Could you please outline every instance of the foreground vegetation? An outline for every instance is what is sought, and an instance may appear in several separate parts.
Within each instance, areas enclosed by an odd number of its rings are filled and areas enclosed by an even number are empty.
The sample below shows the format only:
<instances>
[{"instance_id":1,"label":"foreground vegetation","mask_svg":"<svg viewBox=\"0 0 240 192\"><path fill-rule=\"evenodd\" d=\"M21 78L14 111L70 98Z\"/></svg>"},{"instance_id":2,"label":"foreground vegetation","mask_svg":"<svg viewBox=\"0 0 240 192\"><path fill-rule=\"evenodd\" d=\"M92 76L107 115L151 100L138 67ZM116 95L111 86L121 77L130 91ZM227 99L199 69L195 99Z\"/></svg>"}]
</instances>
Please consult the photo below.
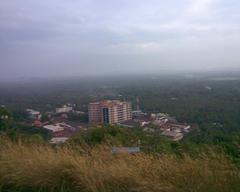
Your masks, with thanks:
<instances>
[{"instance_id":1,"label":"foreground vegetation","mask_svg":"<svg viewBox=\"0 0 240 192\"><path fill-rule=\"evenodd\" d=\"M50 191L54 192L65 191L97 192L120 191L169 191L173 192L178 191L196 191L229 191L239 191L240 187L240 171L233 165L228 157L221 153L217 153L209 150L194 157L187 155L177 156L168 154L154 155L140 153L135 155L123 154L112 155L109 147L100 146L92 148L89 147L73 146L52 147L45 144L31 145L19 142L15 143L1 139L0 152L0 191Z\"/></svg>"}]
</instances>

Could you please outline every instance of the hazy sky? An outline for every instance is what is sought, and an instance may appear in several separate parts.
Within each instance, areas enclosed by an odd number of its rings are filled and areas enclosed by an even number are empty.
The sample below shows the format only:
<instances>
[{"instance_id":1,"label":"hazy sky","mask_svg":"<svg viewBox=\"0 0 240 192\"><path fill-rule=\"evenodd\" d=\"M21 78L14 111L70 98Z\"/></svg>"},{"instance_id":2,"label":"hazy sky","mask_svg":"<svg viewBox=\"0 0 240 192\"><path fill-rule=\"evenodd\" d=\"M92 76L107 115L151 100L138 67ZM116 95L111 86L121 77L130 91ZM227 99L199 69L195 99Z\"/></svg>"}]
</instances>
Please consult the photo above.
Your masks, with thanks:
<instances>
[{"instance_id":1,"label":"hazy sky","mask_svg":"<svg viewBox=\"0 0 240 192\"><path fill-rule=\"evenodd\" d=\"M160 72L168 70L187 70L240 69L240 0L234 0L37 0L0 0L0 77L43 76L59 76L117 74L127 73Z\"/></svg>"}]
</instances>

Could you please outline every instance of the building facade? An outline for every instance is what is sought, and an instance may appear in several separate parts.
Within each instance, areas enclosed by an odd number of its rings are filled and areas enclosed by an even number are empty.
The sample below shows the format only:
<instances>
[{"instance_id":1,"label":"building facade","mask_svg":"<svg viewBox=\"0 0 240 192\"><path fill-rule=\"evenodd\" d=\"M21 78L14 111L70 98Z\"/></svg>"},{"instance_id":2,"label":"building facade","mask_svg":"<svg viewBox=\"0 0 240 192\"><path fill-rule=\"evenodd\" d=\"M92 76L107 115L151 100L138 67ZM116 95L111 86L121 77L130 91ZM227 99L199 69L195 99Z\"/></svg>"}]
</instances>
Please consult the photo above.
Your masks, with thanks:
<instances>
[{"instance_id":1,"label":"building facade","mask_svg":"<svg viewBox=\"0 0 240 192\"><path fill-rule=\"evenodd\" d=\"M73 107L65 105L64 106L60 108L56 108L56 112L57 114L62 113L68 113L72 111L73 109Z\"/></svg>"},{"instance_id":2,"label":"building facade","mask_svg":"<svg viewBox=\"0 0 240 192\"><path fill-rule=\"evenodd\" d=\"M90 103L88 107L89 119L89 123L99 123L112 124L117 123L131 119L132 119L132 110L131 103L129 102L122 102L118 100L105 100L103 101Z\"/></svg>"},{"instance_id":3,"label":"building facade","mask_svg":"<svg viewBox=\"0 0 240 192\"><path fill-rule=\"evenodd\" d=\"M40 120L42 116L40 112L32 109L26 109L26 111L28 115L29 118L35 120Z\"/></svg>"}]
</instances>

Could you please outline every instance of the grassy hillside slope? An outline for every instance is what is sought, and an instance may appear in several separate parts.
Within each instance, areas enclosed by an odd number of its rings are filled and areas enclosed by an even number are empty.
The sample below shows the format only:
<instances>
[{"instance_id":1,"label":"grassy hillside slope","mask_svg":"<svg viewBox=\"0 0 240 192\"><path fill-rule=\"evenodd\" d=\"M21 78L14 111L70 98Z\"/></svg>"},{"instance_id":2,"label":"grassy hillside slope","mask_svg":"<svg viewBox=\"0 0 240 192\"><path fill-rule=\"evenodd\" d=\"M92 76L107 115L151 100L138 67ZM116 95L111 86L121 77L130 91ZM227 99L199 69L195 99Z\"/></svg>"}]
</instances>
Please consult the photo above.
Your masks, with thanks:
<instances>
[{"instance_id":1,"label":"grassy hillside slope","mask_svg":"<svg viewBox=\"0 0 240 192\"><path fill-rule=\"evenodd\" d=\"M212 191L221 192L225 191L229 192L234 191L239 191L240 187L240 172L225 155L214 152L210 150L204 154L200 154L194 158L184 154L181 158L173 155L152 155L141 153L134 155L125 154L113 155L108 147L100 146L93 149L75 146L61 147L51 147L47 145L31 145L6 141L1 143L0 150L0 192L10 191L53 192L66 192L70 191L91 192L103 192L144 191L185 192Z\"/></svg>"}]
</instances>

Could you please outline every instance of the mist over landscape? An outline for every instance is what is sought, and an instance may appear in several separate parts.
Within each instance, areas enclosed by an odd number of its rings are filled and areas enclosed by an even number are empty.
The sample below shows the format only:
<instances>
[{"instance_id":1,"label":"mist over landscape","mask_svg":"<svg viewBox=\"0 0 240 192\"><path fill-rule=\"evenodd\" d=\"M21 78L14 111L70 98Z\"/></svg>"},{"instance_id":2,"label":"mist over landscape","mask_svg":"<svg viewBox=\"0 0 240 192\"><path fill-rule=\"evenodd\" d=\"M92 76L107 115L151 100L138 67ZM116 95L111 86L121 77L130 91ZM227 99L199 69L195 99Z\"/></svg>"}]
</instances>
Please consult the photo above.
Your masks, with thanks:
<instances>
[{"instance_id":1,"label":"mist over landscape","mask_svg":"<svg viewBox=\"0 0 240 192\"><path fill-rule=\"evenodd\" d=\"M45 77L97 76L110 75L166 73L202 71L232 71L240 69L239 64L240 60L238 52L240 48L240 35L239 13L240 3L235 0L187 0L179 1L137 0L129 1L125 0L115 1L107 0L101 1L93 0L89 1L85 0L78 1L72 0L35 1L29 0L22 1L18 0L1 0L0 5L0 79L10 79L26 77Z\"/></svg>"},{"instance_id":2,"label":"mist over landscape","mask_svg":"<svg viewBox=\"0 0 240 192\"><path fill-rule=\"evenodd\" d=\"M20 0L0 0L0 192L189 192L240 192L240 11L240 2L236 0L180 0L52 0L48 1Z\"/></svg>"}]
</instances>

